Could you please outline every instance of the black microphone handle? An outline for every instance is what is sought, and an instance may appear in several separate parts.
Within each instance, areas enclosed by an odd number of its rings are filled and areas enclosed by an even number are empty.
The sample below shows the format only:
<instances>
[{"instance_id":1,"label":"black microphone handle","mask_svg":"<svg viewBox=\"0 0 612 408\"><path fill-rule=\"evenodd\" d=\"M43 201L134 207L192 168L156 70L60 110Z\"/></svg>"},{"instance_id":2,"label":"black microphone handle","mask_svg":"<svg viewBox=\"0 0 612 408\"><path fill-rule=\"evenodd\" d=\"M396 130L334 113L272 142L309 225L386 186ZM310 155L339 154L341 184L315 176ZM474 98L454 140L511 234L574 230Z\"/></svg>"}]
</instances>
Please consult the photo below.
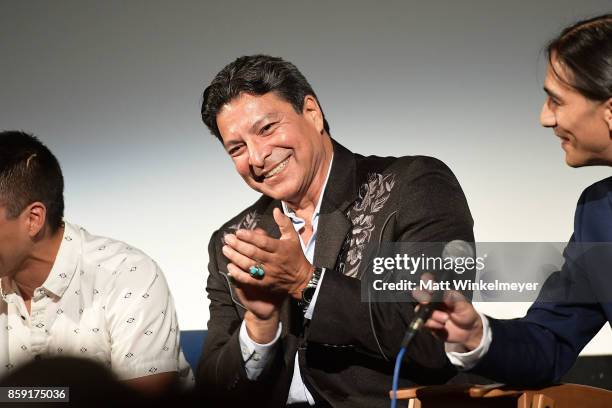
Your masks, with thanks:
<instances>
[{"instance_id":1,"label":"black microphone handle","mask_svg":"<svg viewBox=\"0 0 612 408\"><path fill-rule=\"evenodd\" d=\"M434 292L429 302L425 304L419 304L415 311L415 315L411 321L401 343L401 347L407 347L417 333L431 316L433 312L440 303L442 303L443 297L445 291L439 289ZM449 257L464 256L474 256L474 253L469 243L459 240L455 240L446 244L442 252L442 257L451 256ZM450 270L444 270L442 276L438 281L446 281L450 279L454 271Z\"/></svg>"},{"instance_id":2,"label":"black microphone handle","mask_svg":"<svg viewBox=\"0 0 612 408\"><path fill-rule=\"evenodd\" d=\"M415 314L409 325L404 337L401 343L401 347L407 347L411 341L414 336L421 328L430 317L435 309L435 305L431 302L426 304L419 304L416 309Z\"/></svg>"}]
</instances>

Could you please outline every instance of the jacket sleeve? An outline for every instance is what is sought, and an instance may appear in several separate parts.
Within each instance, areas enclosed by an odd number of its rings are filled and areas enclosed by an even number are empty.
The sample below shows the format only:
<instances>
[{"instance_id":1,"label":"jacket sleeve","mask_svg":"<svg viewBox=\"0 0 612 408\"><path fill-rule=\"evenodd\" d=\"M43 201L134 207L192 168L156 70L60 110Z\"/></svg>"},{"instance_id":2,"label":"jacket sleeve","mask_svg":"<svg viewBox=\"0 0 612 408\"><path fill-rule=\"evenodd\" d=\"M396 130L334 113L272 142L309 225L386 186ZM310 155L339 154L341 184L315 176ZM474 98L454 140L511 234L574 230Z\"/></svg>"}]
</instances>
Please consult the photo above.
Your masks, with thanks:
<instances>
[{"instance_id":1,"label":"jacket sleeve","mask_svg":"<svg viewBox=\"0 0 612 408\"><path fill-rule=\"evenodd\" d=\"M472 370L473 372L517 387L538 386L559 382L562 376L572 367L580 352L606 322L606 317L589 281L589 273L584 269L585 262L592 265L589 259L574 261L567 254L570 250L566 248L566 261L561 271L553 273L544 284L537 301L531 306L524 318L509 320L500 320L489 318L492 335L492 340L489 350ZM597 253L587 252L587 257L597 257ZM572 238L568 247L575 248ZM610 261L597 264L609 265Z\"/></svg>"},{"instance_id":2,"label":"jacket sleeve","mask_svg":"<svg viewBox=\"0 0 612 408\"><path fill-rule=\"evenodd\" d=\"M482 359L470 372L516 387L536 387L559 382L561 378L573 365L580 351L604 324L605 320L598 304L571 305L557 304L535 304L524 318L512 320L500 320L489 318L493 339L489 350Z\"/></svg>"},{"instance_id":3,"label":"jacket sleeve","mask_svg":"<svg viewBox=\"0 0 612 408\"><path fill-rule=\"evenodd\" d=\"M218 231L213 234L209 246L209 274L207 282L207 290L210 303L210 319L208 325L208 333L203 348L202 356L198 365L196 381L198 386L205 394L209 398L221 401L228 406L247 403L265 397L273 385L272 380L278 376L275 372L279 370L279 364L282 360L281 355L282 343L275 348L273 356L256 381L249 380L247 376L239 342L239 334L242 318L238 311L238 306L233 302L227 277L218 269L217 254L221 253L216 249L219 242Z\"/></svg>"},{"instance_id":4,"label":"jacket sleeve","mask_svg":"<svg viewBox=\"0 0 612 408\"><path fill-rule=\"evenodd\" d=\"M327 271L324 277L308 332L308 341L333 346L352 346L363 352L391 362L399 350L401 341L414 314L415 303L408 301L410 293L406 293L406 301L396 302L374 302L371 298L362 300L362 281L344 275L336 271ZM421 157L403 167L398 180L401 184L397 208L392 228L394 232L392 239L396 242L446 242L457 239L473 242L473 223L466 200L457 180L449 169L440 161L431 158ZM407 352L408 360L419 366L421 372L425 373L430 369L439 369L450 364L445 356L443 344L428 331L422 330L416 336ZM437 383L445 380L437 378Z\"/></svg>"}]
</instances>

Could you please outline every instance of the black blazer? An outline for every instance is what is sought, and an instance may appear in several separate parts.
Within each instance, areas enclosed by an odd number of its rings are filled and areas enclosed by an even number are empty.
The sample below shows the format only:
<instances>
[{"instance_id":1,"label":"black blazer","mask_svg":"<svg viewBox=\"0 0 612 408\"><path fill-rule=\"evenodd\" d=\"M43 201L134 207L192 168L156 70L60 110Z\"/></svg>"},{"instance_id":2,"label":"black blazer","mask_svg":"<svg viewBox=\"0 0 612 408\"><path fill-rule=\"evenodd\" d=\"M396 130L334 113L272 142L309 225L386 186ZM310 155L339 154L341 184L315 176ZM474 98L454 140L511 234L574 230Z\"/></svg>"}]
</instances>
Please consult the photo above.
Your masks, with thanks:
<instances>
[{"instance_id":1,"label":"black blazer","mask_svg":"<svg viewBox=\"0 0 612 408\"><path fill-rule=\"evenodd\" d=\"M209 244L209 271L207 290L210 301L209 331L197 372L197 382L209 397L218 398L222 405L246 403L252 406L284 407L292 378L295 355L297 350L303 380L319 406L350 407L388 407L395 357L405 330L413 315L414 304L409 302L381 303L362 301L361 290L362 259L368 245L380 242L447 242L458 238L473 243L473 223L465 197L457 180L445 164L431 157L366 157L353 153L334 141L334 156L330 175L321 206L314 260L315 266L328 268L320 288L312 320L306 320L293 300L287 300L281 309L282 333L275 355L255 382L247 379L239 343L239 330L245 310L234 301L227 275L227 259L222 255L223 235L240 228L263 228L273 236L280 236L272 216L273 207L280 207L280 202L264 196L214 233ZM400 386L444 383L456 373L446 357L443 344L426 331L418 334L408 351L401 373Z\"/></svg>"}]
</instances>

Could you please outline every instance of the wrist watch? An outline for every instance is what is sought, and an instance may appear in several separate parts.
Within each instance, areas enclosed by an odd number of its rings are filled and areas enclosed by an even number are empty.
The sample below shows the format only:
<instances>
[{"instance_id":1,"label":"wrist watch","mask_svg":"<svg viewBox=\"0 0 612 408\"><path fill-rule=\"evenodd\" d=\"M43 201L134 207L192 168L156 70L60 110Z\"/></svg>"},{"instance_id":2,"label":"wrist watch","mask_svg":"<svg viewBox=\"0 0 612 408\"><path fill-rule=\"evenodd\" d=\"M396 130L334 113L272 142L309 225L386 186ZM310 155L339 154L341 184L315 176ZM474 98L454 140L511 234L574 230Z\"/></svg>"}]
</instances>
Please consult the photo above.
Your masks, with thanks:
<instances>
[{"instance_id":1,"label":"wrist watch","mask_svg":"<svg viewBox=\"0 0 612 408\"><path fill-rule=\"evenodd\" d=\"M309 306L315 293L320 280L322 274L325 268L314 267L314 270L311 278L308 283L304 289L302 289L301 300L298 302L303 311L305 313Z\"/></svg>"}]
</instances>

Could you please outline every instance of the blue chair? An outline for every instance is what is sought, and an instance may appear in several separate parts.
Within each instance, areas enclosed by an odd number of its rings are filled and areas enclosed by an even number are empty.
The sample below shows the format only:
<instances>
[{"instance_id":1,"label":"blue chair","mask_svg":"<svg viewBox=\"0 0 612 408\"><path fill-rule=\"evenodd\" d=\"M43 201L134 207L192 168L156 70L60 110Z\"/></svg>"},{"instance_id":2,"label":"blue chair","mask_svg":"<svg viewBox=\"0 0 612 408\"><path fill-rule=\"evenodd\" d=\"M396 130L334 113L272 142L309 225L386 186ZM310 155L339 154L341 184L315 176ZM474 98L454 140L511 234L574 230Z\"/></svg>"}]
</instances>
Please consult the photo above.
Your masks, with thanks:
<instances>
[{"instance_id":1,"label":"blue chair","mask_svg":"<svg viewBox=\"0 0 612 408\"><path fill-rule=\"evenodd\" d=\"M180 344L186 359L191 366L195 374L201 354L203 344L207 334L207 330L189 330L180 332Z\"/></svg>"}]
</instances>

